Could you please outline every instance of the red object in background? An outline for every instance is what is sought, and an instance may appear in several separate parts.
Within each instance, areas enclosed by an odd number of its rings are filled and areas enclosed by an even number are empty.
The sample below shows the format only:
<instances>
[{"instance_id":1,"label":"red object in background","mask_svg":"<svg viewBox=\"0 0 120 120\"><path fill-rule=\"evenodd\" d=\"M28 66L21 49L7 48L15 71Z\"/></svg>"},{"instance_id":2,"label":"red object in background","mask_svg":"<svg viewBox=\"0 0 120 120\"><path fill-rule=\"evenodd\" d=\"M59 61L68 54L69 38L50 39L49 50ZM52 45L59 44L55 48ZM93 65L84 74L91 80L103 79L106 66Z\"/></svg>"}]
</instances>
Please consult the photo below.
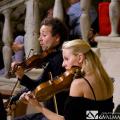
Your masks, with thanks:
<instances>
[{"instance_id":1,"label":"red object in background","mask_svg":"<svg viewBox=\"0 0 120 120\"><path fill-rule=\"evenodd\" d=\"M111 27L109 17L109 6L110 2L103 2L99 3L98 11L99 15L99 34L102 35L108 35L111 31Z\"/></svg>"},{"instance_id":2,"label":"red object in background","mask_svg":"<svg viewBox=\"0 0 120 120\"><path fill-rule=\"evenodd\" d=\"M99 34L102 35L106 35L110 34L111 30L111 26L109 16L109 6L110 2L103 2L99 3L98 9L98 12L99 16L98 14L99 18ZM120 34L120 21L119 23L118 27L119 25L118 30Z\"/></svg>"}]
</instances>

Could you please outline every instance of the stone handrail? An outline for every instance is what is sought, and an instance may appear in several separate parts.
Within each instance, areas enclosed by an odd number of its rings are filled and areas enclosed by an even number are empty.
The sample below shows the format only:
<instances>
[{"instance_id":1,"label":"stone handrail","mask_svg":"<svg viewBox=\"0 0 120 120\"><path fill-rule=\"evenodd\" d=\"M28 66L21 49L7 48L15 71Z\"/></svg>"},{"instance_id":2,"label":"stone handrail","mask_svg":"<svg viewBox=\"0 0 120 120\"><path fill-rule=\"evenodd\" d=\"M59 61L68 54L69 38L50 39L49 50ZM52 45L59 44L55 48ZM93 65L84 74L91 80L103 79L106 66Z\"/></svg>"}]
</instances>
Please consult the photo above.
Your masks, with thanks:
<instances>
[{"instance_id":1,"label":"stone handrail","mask_svg":"<svg viewBox=\"0 0 120 120\"><path fill-rule=\"evenodd\" d=\"M1 12L6 9L15 7L20 4L24 2L26 0L5 0L1 2L0 3L0 12Z\"/></svg>"},{"instance_id":2,"label":"stone handrail","mask_svg":"<svg viewBox=\"0 0 120 120\"><path fill-rule=\"evenodd\" d=\"M43 6L41 5L39 0L5 0L2 2L0 2L0 13L2 13L4 15L5 19L3 30L3 32L2 39L4 44L3 49L3 58L4 62L5 72L4 76L9 78L8 73L10 69L12 58L12 54L11 45L13 41L12 31L11 28L12 28L11 24L11 20L12 8L14 8L18 6L20 4L25 4L26 10L25 23L24 30L25 28L24 45L25 51L25 55L28 56L30 49L34 49L34 52L37 53L40 51L39 41L37 40L38 38L39 33L39 29L41 17L39 13L44 11L39 11L43 9L39 8ZM54 13L55 17L58 17L60 19L64 19L59 17L63 17L62 16L61 12L62 4L61 0L55 0ZM61 4L61 7L57 6ZM56 13L57 11L57 15Z\"/></svg>"}]
</instances>

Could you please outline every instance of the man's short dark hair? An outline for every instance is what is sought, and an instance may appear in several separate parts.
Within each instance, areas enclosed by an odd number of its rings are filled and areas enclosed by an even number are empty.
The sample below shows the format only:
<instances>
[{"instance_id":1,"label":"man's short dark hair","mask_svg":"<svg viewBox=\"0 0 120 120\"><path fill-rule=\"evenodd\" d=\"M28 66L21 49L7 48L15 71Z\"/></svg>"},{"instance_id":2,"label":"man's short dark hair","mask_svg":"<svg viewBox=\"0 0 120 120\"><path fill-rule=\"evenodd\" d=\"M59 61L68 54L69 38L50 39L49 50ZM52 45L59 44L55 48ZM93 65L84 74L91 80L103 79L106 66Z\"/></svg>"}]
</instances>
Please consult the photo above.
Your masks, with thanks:
<instances>
[{"instance_id":1,"label":"man's short dark hair","mask_svg":"<svg viewBox=\"0 0 120 120\"><path fill-rule=\"evenodd\" d=\"M61 45L64 41L68 40L68 29L64 22L63 23L60 19L56 18L46 18L41 22L41 26L44 25L53 27L52 28L52 32L51 30L52 34L51 32L52 36L54 36L58 34L59 34L60 38L60 43Z\"/></svg>"}]
</instances>

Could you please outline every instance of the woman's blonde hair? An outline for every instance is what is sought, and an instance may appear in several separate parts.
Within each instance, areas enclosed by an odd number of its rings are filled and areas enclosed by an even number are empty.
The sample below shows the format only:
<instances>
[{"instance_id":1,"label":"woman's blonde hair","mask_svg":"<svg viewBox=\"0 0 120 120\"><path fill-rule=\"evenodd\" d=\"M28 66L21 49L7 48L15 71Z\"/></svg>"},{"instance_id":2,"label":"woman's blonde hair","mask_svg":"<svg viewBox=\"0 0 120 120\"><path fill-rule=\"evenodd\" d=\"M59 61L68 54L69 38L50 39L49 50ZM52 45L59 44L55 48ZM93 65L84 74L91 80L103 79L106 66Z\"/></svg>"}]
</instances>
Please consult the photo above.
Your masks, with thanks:
<instances>
[{"instance_id":1,"label":"woman's blonde hair","mask_svg":"<svg viewBox=\"0 0 120 120\"><path fill-rule=\"evenodd\" d=\"M112 80L110 80L110 78L104 68L101 62L96 54L92 50L90 46L86 41L79 39L74 39L76 40L68 41L63 43L62 49L71 49L73 54L76 55L80 54L78 53L83 53L85 56L85 60L83 61L82 70L84 70L84 72L90 72L94 73L94 74L98 81L99 80L103 80L105 84L106 88L107 86L107 91L109 91L109 93L113 92L113 87Z\"/></svg>"}]
</instances>

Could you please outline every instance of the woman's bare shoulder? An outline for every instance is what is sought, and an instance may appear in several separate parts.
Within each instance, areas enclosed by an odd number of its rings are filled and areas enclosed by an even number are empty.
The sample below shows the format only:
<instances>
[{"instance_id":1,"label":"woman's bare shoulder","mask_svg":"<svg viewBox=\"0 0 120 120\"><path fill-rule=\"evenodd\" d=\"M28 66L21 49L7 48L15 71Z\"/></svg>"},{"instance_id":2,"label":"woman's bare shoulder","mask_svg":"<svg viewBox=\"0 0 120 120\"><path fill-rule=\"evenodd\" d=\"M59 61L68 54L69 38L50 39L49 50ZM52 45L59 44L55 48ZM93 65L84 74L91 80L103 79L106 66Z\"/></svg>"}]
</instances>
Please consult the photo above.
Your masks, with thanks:
<instances>
[{"instance_id":1,"label":"woman's bare shoulder","mask_svg":"<svg viewBox=\"0 0 120 120\"><path fill-rule=\"evenodd\" d=\"M70 91L70 95L73 96L83 96L83 89L85 86L86 85L84 80L82 79L84 78L81 78L73 80L73 82L71 84Z\"/></svg>"}]
</instances>

